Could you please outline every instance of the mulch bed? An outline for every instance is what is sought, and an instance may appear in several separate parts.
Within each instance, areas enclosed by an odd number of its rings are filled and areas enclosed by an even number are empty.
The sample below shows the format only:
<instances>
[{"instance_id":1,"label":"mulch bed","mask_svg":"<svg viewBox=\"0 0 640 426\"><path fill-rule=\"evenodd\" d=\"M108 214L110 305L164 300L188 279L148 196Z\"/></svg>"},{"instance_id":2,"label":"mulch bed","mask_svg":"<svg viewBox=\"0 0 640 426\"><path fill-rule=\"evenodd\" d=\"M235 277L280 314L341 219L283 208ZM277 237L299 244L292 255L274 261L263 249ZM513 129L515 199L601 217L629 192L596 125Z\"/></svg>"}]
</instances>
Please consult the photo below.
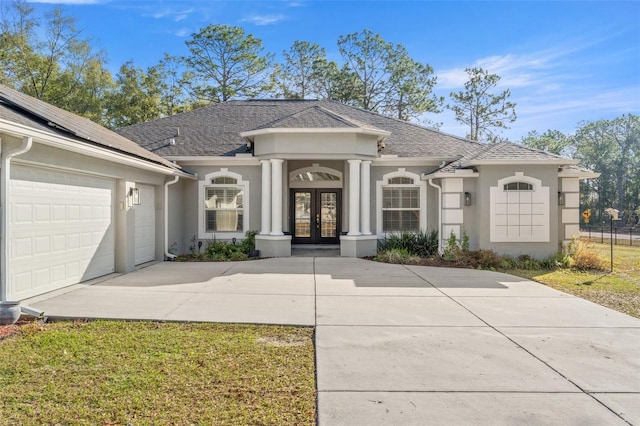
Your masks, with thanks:
<instances>
[{"instance_id":1,"label":"mulch bed","mask_svg":"<svg viewBox=\"0 0 640 426\"><path fill-rule=\"evenodd\" d=\"M0 340L20 332L21 327L34 321L31 319L19 319L15 324L11 325L0 325Z\"/></svg>"}]
</instances>

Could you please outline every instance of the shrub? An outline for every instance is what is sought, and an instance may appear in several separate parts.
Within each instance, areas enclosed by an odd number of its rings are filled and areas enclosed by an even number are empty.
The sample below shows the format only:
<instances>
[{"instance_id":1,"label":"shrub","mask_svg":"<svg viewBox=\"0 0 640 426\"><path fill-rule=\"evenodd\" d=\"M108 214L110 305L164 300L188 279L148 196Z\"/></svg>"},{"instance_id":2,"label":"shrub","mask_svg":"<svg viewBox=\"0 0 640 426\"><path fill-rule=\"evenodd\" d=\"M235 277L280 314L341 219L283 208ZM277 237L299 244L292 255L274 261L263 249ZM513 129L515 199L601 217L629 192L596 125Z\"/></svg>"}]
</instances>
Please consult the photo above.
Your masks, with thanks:
<instances>
[{"instance_id":1,"label":"shrub","mask_svg":"<svg viewBox=\"0 0 640 426\"><path fill-rule=\"evenodd\" d=\"M427 257L436 254L438 249L438 234L436 230L430 231L394 233L388 235L383 239L378 241L378 252L382 253L390 250L399 249L406 250L410 255L422 257Z\"/></svg>"},{"instance_id":2,"label":"shrub","mask_svg":"<svg viewBox=\"0 0 640 426\"><path fill-rule=\"evenodd\" d=\"M589 247L582 243L578 242L577 246L572 256L573 260L573 267L580 270L606 270L607 266L603 260Z\"/></svg>"},{"instance_id":3,"label":"shrub","mask_svg":"<svg viewBox=\"0 0 640 426\"><path fill-rule=\"evenodd\" d=\"M255 250L255 237L258 231L252 230L245 232L245 238L240 244L240 251L245 254L249 254L250 252Z\"/></svg>"},{"instance_id":4,"label":"shrub","mask_svg":"<svg viewBox=\"0 0 640 426\"><path fill-rule=\"evenodd\" d=\"M606 262L601 259L592 249L590 245L582 242L575 238L574 238L567 248L567 252L564 256L563 266L573 268L580 270L606 270L607 268Z\"/></svg>"},{"instance_id":5,"label":"shrub","mask_svg":"<svg viewBox=\"0 0 640 426\"><path fill-rule=\"evenodd\" d=\"M229 260L234 261L243 261L248 259L248 255L242 252L234 252L229 256Z\"/></svg>"},{"instance_id":6,"label":"shrub","mask_svg":"<svg viewBox=\"0 0 640 426\"><path fill-rule=\"evenodd\" d=\"M493 270L501 266L502 257L492 250L486 249L480 249L469 252L469 256L471 256L473 260L473 266L476 268Z\"/></svg>"},{"instance_id":7,"label":"shrub","mask_svg":"<svg viewBox=\"0 0 640 426\"><path fill-rule=\"evenodd\" d=\"M374 260L387 263L400 264L415 263L419 260L417 256L411 254L407 249L403 248L395 248L380 252L374 257Z\"/></svg>"},{"instance_id":8,"label":"shrub","mask_svg":"<svg viewBox=\"0 0 640 426\"><path fill-rule=\"evenodd\" d=\"M423 231L416 233L414 239L415 239L413 254L417 256L424 257L428 257L436 254L438 250L438 233L435 229L430 231Z\"/></svg>"},{"instance_id":9,"label":"shrub","mask_svg":"<svg viewBox=\"0 0 640 426\"><path fill-rule=\"evenodd\" d=\"M460 241L457 240L456 236L452 230L443 249L443 254L442 256L445 261L454 262L460 265L467 265L471 259L469 255L469 236L464 231Z\"/></svg>"}]
</instances>

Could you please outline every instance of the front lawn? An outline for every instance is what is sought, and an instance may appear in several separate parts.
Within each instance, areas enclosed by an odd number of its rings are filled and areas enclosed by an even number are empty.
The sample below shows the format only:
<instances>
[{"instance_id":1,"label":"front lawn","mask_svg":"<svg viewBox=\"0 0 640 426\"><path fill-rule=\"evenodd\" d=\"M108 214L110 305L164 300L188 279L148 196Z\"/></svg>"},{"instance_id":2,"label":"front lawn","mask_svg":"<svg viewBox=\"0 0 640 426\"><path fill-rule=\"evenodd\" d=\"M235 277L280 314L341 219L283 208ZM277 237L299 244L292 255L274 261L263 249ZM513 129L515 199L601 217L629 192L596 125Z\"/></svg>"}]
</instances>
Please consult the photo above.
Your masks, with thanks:
<instances>
[{"instance_id":1,"label":"front lawn","mask_svg":"<svg viewBox=\"0 0 640 426\"><path fill-rule=\"evenodd\" d=\"M5 424L75 424L98 425L205 424L228 425L248 424L281 425L315 425L315 393L313 333L312 328L214 324L96 321L22 325L16 333L0 341L0 423Z\"/></svg>"}]
</instances>

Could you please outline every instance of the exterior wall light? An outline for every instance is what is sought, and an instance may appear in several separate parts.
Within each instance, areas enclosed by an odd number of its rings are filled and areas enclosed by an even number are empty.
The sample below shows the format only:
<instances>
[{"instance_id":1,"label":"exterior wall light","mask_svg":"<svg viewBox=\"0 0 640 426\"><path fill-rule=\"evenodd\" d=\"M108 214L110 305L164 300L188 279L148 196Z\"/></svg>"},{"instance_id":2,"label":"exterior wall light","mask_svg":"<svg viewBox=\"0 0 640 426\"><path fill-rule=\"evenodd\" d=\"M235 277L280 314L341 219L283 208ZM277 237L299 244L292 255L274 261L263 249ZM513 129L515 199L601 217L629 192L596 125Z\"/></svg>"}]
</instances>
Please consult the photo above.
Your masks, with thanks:
<instances>
[{"instance_id":1,"label":"exterior wall light","mask_svg":"<svg viewBox=\"0 0 640 426\"><path fill-rule=\"evenodd\" d=\"M467 206L471 206L472 202L472 200L470 192L465 192L464 195L464 205Z\"/></svg>"},{"instance_id":2,"label":"exterior wall light","mask_svg":"<svg viewBox=\"0 0 640 426\"><path fill-rule=\"evenodd\" d=\"M139 188L133 187L132 186L129 190L129 196L131 204L132 205L139 205L141 204Z\"/></svg>"},{"instance_id":3,"label":"exterior wall light","mask_svg":"<svg viewBox=\"0 0 640 426\"><path fill-rule=\"evenodd\" d=\"M562 192L558 192L558 205L562 205L561 206L565 205L565 194Z\"/></svg>"}]
</instances>

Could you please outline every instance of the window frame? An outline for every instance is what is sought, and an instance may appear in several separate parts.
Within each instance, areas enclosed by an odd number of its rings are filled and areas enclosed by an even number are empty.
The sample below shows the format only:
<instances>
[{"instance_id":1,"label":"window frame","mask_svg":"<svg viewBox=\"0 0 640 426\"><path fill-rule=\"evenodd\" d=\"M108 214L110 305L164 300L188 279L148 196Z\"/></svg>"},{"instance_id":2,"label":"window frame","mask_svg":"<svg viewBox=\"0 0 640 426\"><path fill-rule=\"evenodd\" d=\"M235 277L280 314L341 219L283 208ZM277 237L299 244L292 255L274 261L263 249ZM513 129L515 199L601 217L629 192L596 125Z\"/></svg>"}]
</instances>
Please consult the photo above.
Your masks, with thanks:
<instances>
[{"instance_id":1,"label":"window frame","mask_svg":"<svg viewBox=\"0 0 640 426\"><path fill-rule=\"evenodd\" d=\"M384 223L383 216L385 211L418 211L419 218L417 231L422 231L426 229L427 217L427 211L426 182L422 181L420 175L415 173L409 172L404 168L400 168L396 171L390 172L383 175L382 180L376 181L376 234L380 237L382 237L403 231L386 231L383 229ZM385 188L395 188L414 188L418 190L418 208L385 208L383 204L383 196ZM396 178L409 178L413 183L389 183Z\"/></svg>"},{"instance_id":2,"label":"window frame","mask_svg":"<svg viewBox=\"0 0 640 426\"><path fill-rule=\"evenodd\" d=\"M198 235L199 239L211 239L214 237L223 239L244 238L245 232L249 230L249 220L250 210L249 202L250 198L249 187L249 181L243 180L242 175L230 171L226 168L221 168L219 171L213 172L206 175L203 180L199 181L198 202ZM210 188L237 188L241 189L243 198L242 211L242 232L234 231L221 231L207 232L206 225L206 211L221 211L223 210L212 208L207 208L205 203L206 197L206 191ZM218 178L230 178L235 179L236 184L213 184L213 180ZM239 211L236 207L235 211Z\"/></svg>"}]
</instances>

